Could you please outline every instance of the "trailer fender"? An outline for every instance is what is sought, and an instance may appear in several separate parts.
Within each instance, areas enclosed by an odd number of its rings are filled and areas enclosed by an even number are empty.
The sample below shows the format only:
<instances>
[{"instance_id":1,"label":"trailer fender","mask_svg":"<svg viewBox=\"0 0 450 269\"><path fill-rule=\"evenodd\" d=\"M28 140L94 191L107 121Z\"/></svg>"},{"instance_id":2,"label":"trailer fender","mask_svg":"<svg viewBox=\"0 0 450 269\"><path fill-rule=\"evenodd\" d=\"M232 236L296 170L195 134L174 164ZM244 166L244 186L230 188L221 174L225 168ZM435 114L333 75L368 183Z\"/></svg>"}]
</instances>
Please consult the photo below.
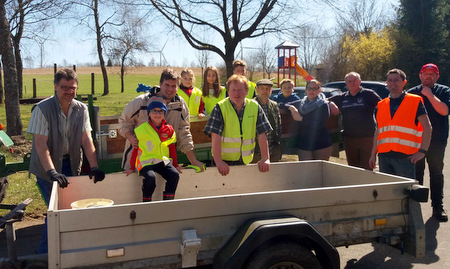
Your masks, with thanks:
<instances>
[{"instance_id":1,"label":"trailer fender","mask_svg":"<svg viewBox=\"0 0 450 269\"><path fill-rule=\"evenodd\" d=\"M309 250L313 250L318 260L323 268L337 269L340 268L339 254L335 248L310 224L305 220L290 216L284 217L253 219L249 220L241 226L220 250L216 253L213 264L215 269L241 268L252 254L258 249L274 243L285 242L291 242Z\"/></svg>"}]
</instances>

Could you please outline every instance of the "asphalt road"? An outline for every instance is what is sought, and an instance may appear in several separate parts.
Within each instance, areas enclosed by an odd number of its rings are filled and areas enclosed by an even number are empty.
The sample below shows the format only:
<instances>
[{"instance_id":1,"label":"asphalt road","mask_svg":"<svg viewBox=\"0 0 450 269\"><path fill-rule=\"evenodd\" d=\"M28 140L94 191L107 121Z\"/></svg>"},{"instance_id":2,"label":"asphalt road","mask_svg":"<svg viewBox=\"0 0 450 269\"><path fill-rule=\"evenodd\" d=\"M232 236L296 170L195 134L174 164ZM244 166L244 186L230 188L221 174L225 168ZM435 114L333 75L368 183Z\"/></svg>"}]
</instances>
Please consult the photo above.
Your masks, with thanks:
<instances>
[{"instance_id":1,"label":"asphalt road","mask_svg":"<svg viewBox=\"0 0 450 269\"><path fill-rule=\"evenodd\" d=\"M426 229L426 256L423 258L416 258L406 253L402 255L399 249L384 244L376 243L370 243L338 248L341 260L341 269L407 269L411 268L418 269L422 268L433 269L437 269L450 268L450 255L447 253L450 248L450 223L440 223L431 217L432 211L430 202L421 204L423 217ZM16 230L18 256L24 256L33 255L37 247L40 237L42 229L42 225L36 225ZM0 231L0 268L4 268L1 265L7 256L6 240L5 231ZM444 173L446 180L450 180L450 145L446 150ZM450 211L450 183L446 183L444 186L445 199L444 197L444 208ZM425 181L425 185L429 185L429 179L426 174Z\"/></svg>"}]
</instances>

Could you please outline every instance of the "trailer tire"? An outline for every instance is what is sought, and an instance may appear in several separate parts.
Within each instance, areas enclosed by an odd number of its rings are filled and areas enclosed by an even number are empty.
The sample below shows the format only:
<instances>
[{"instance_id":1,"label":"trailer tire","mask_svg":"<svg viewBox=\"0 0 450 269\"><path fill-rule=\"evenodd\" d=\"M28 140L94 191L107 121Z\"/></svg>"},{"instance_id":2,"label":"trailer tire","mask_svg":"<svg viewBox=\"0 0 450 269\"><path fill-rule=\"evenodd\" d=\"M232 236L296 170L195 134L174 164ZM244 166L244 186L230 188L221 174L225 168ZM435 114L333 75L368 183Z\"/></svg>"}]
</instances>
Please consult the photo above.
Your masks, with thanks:
<instances>
[{"instance_id":1,"label":"trailer tire","mask_svg":"<svg viewBox=\"0 0 450 269\"><path fill-rule=\"evenodd\" d=\"M300 244L293 242L279 242L273 244L269 243L258 248L249 258L243 267L246 269L277 269L281 268L304 269L321 269L322 267L315 255L309 250Z\"/></svg>"},{"instance_id":2,"label":"trailer tire","mask_svg":"<svg viewBox=\"0 0 450 269\"><path fill-rule=\"evenodd\" d=\"M4 198L5 198L6 194L6 190L8 186L9 182L8 181L8 177L0 177L0 201L1 203Z\"/></svg>"}]
</instances>

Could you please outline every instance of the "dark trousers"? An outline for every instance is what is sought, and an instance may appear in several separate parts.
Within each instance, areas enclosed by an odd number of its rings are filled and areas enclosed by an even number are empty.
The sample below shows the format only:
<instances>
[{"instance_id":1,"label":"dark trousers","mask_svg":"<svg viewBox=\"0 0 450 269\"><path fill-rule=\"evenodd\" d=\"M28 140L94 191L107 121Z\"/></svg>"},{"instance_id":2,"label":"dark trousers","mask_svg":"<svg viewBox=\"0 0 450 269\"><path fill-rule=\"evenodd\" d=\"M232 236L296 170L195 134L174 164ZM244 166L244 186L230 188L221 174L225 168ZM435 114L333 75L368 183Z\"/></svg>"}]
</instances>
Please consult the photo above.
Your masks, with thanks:
<instances>
[{"instance_id":1,"label":"dark trousers","mask_svg":"<svg viewBox=\"0 0 450 269\"><path fill-rule=\"evenodd\" d=\"M163 200L169 200L173 199L175 194L179 179L179 173L177 169L171 164L165 166L163 162L157 164L144 166L139 172L140 175L144 177L142 186L143 196L143 202L151 201L153 193L156 187L156 176L155 172L161 175L166 181L165 190L163 196Z\"/></svg>"},{"instance_id":2,"label":"dark trousers","mask_svg":"<svg viewBox=\"0 0 450 269\"><path fill-rule=\"evenodd\" d=\"M443 173L444 161L443 163L445 153L446 143L434 143L432 142L424 158L416 163L416 178L419 182L419 184L423 185L424 178L425 160L428 164L429 173L430 177L430 186L432 206L434 207L438 207L442 206L443 202L443 196L444 178Z\"/></svg>"},{"instance_id":3,"label":"dark trousers","mask_svg":"<svg viewBox=\"0 0 450 269\"><path fill-rule=\"evenodd\" d=\"M369 170L373 170L369 165L369 161L373 145L373 137L367 137L355 138L347 136L343 136L344 147L348 164L348 165L358 167Z\"/></svg>"},{"instance_id":4,"label":"dark trousers","mask_svg":"<svg viewBox=\"0 0 450 269\"><path fill-rule=\"evenodd\" d=\"M53 184L41 178L37 177L37 183L36 183L40 191L41 195L47 206L48 207L51 194L52 186ZM47 235L48 237L47 228L47 217L45 217L45 222L44 222L42 235L37 252L40 254L44 253L48 253L48 242ZM72 176L71 168L70 163L70 159L64 159L62 165L62 169L61 173L67 176Z\"/></svg>"}]
</instances>

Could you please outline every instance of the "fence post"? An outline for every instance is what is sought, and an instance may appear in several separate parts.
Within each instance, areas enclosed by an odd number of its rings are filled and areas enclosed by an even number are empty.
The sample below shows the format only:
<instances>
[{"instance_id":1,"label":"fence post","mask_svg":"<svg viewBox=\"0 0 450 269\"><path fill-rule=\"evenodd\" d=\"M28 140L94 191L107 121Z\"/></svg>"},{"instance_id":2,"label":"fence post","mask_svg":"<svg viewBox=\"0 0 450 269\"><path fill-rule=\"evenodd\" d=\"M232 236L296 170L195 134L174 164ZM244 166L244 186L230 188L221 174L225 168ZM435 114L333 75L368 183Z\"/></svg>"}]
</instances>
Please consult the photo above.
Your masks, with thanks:
<instances>
[{"instance_id":1,"label":"fence post","mask_svg":"<svg viewBox=\"0 0 450 269\"><path fill-rule=\"evenodd\" d=\"M75 73L76 71L76 65L73 65L73 69Z\"/></svg>"},{"instance_id":2,"label":"fence post","mask_svg":"<svg viewBox=\"0 0 450 269\"><path fill-rule=\"evenodd\" d=\"M57 70L57 65L55 62L54 67L54 74L56 74Z\"/></svg>"},{"instance_id":3,"label":"fence post","mask_svg":"<svg viewBox=\"0 0 450 269\"><path fill-rule=\"evenodd\" d=\"M33 78L33 98L36 98L37 96L37 91L36 78Z\"/></svg>"},{"instance_id":4,"label":"fence post","mask_svg":"<svg viewBox=\"0 0 450 269\"><path fill-rule=\"evenodd\" d=\"M91 92L93 96L95 93L95 74L93 73L91 73Z\"/></svg>"}]
</instances>

